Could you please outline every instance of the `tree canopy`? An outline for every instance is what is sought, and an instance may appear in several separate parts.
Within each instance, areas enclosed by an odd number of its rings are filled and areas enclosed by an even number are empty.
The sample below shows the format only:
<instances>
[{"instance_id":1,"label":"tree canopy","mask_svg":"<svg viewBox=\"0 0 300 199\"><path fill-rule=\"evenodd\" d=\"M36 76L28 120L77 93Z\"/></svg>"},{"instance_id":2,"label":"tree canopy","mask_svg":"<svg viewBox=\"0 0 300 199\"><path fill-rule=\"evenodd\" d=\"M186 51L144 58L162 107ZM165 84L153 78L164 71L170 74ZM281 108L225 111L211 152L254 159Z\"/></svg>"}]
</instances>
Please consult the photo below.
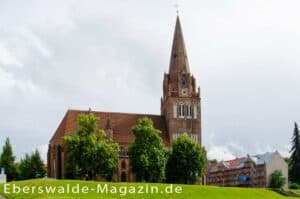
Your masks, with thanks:
<instances>
[{"instance_id":1,"label":"tree canopy","mask_svg":"<svg viewBox=\"0 0 300 199\"><path fill-rule=\"evenodd\" d=\"M104 178L109 181L113 180L115 176L117 170L118 158L118 152L119 148L117 144L107 137L105 131L98 128L99 118L90 112L89 114L79 114L77 121L79 126L79 130L70 135L64 137L64 143L66 147L67 151L67 157L65 163L65 177L70 179L77 178L96 179L96 177Z\"/></svg>"},{"instance_id":2,"label":"tree canopy","mask_svg":"<svg viewBox=\"0 0 300 199\"><path fill-rule=\"evenodd\" d=\"M41 158L39 151L36 149L34 152L29 155L30 154L25 154L25 158L21 159L20 166L19 164L20 179L24 180L26 179L41 178L45 176L46 171L44 167L44 164Z\"/></svg>"},{"instance_id":3,"label":"tree canopy","mask_svg":"<svg viewBox=\"0 0 300 199\"><path fill-rule=\"evenodd\" d=\"M185 134L181 134L173 141L172 148L169 158L167 163L166 170L167 181L174 183L184 183L186 184L191 183L195 183L199 178L203 176L205 167L207 161L204 149L200 147L200 145L194 141L189 137Z\"/></svg>"},{"instance_id":4,"label":"tree canopy","mask_svg":"<svg viewBox=\"0 0 300 199\"><path fill-rule=\"evenodd\" d=\"M290 161L290 165L289 177L290 181L296 183L300 184L300 138L299 129L297 124L295 121L294 127L294 131L292 139L292 144Z\"/></svg>"},{"instance_id":5,"label":"tree canopy","mask_svg":"<svg viewBox=\"0 0 300 199\"><path fill-rule=\"evenodd\" d=\"M17 171L15 163L15 156L13 155L13 151L9 138L6 138L6 140L2 150L2 153L0 157L0 168L4 168L7 176L7 181L11 181L16 179L17 177Z\"/></svg>"},{"instance_id":6,"label":"tree canopy","mask_svg":"<svg viewBox=\"0 0 300 199\"><path fill-rule=\"evenodd\" d=\"M165 174L166 155L160 134L161 132L154 128L152 120L146 117L145 117L138 120L138 124L132 128L132 132L135 137L135 141L129 146L128 153L133 172L136 174L136 181L141 181L158 182L164 180Z\"/></svg>"}]
</instances>

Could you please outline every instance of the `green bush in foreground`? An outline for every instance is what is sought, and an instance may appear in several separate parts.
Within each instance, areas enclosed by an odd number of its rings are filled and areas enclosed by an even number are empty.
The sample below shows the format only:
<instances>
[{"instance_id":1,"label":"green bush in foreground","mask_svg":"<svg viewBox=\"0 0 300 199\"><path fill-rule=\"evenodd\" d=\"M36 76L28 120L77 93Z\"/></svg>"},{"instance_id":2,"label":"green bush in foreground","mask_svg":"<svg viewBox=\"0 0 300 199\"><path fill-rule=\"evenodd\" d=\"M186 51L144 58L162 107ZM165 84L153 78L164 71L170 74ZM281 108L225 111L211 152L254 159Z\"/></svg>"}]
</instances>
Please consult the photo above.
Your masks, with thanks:
<instances>
[{"instance_id":1,"label":"green bush in foreground","mask_svg":"<svg viewBox=\"0 0 300 199\"><path fill-rule=\"evenodd\" d=\"M23 180L27 179L40 178L44 177L46 172L43 162L40 155L39 151L37 149L31 154L25 154L25 158L20 160L22 161L21 162L19 166L19 170L20 174L19 173L19 178Z\"/></svg>"},{"instance_id":2,"label":"green bush in foreground","mask_svg":"<svg viewBox=\"0 0 300 199\"><path fill-rule=\"evenodd\" d=\"M271 174L271 176L270 187L273 188L282 188L285 183L286 183L286 179L283 175L281 170L277 170L275 171Z\"/></svg>"},{"instance_id":3,"label":"green bush in foreground","mask_svg":"<svg viewBox=\"0 0 300 199\"><path fill-rule=\"evenodd\" d=\"M289 187L291 189L300 189L300 185L296 183L292 183Z\"/></svg>"}]
</instances>

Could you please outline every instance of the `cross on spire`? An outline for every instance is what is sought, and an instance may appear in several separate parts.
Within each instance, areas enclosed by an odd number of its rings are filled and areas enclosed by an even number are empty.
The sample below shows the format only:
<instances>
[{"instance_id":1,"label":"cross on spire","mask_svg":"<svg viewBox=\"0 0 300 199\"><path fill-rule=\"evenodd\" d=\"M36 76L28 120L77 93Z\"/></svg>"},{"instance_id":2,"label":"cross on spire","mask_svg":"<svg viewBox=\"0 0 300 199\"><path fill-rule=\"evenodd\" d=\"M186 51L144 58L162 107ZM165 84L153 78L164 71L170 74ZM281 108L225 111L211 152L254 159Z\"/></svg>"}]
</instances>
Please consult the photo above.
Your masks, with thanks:
<instances>
[{"instance_id":1,"label":"cross on spire","mask_svg":"<svg viewBox=\"0 0 300 199\"><path fill-rule=\"evenodd\" d=\"M179 3L177 3L173 6L176 8L177 17L179 14L179 10L180 6Z\"/></svg>"}]
</instances>

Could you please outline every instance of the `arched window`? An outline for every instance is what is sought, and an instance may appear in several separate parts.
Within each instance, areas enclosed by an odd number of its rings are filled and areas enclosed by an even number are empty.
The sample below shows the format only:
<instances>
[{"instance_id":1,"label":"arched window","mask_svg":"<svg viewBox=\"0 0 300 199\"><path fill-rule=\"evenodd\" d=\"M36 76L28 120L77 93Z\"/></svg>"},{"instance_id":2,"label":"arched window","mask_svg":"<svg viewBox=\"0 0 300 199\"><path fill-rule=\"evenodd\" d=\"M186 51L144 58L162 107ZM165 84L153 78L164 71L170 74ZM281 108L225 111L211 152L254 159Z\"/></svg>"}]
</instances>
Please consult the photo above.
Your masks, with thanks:
<instances>
[{"instance_id":1,"label":"arched window","mask_svg":"<svg viewBox=\"0 0 300 199\"><path fill-rule=\"evenodd\" d=\"M178 107L178 114L179 118L180 118L184 117L185 113L185 109L184 104L179 104Z\"/></svg>"},{"instance_id":2,"label":"arched window","mask_svg":"<svg viewBox=\"0 0 300 199\"><path fill-rule=\"evenodd\" d=\"M183 116L182 115L181 108L181 104L178 105L178 109L179 117Z\"/></svg>"},{"instance_id":3,"label":"arched window","mask_svg":"<svg viewBox=\"0 0 300 199\"><path fill-rule=\"evenodd\" d=\"M196 105L195 107L191 104L188 102L186 103L182 103L175 105L174 106L174 118L195 118L197 117L196 112ZM175 114L176 111L176 116Z\"/></svg>"},{"instance_id":4,"label":"arched window","mask_svg":"<svg viewBox=\"0 0 300 199\"><path fill-rule=\"evenodd\" d=\"M187 80L185 76L183 76L181 80L181 83L182 87L187 87Z\"/></svg>"},{"instance_id":5,"label":"arched window","mask_svg":"<svg viewBox=\"0 0 300 199\"><path fill-rule=\"evenodd\" d=\"M189 116L192 117L193 117L193 109L192 105L189 105Z\"/></svg>"},{"instance_id":6,"label":"arched window","mask_svg":"<svg viewBox=\"0 0 300 199\"><path fill-rule=\"evenodd\" d=\"M185 116L189 116L189 109L188 106L190 105L185 105Z\"/></svg>"},{"instance_id":7,"label":"arched window","mask_svg":"<svg viewBox=\"0 0 300 199\"><path fill-rule=\"evenodd\" d=\"M123 160L121 164L121 168L124 169L126 169L126 162Z\"/></svg>"},{"instance_id":8,"label":"arched window","mask_svg":"<svg viewBox=\"0 0 300 199\"><path fill-rule=\"evenodd\" d=\"M126 156L127 155L126 151L124 147L120 147L119 156Z\"/></svg>"}]
</instances>

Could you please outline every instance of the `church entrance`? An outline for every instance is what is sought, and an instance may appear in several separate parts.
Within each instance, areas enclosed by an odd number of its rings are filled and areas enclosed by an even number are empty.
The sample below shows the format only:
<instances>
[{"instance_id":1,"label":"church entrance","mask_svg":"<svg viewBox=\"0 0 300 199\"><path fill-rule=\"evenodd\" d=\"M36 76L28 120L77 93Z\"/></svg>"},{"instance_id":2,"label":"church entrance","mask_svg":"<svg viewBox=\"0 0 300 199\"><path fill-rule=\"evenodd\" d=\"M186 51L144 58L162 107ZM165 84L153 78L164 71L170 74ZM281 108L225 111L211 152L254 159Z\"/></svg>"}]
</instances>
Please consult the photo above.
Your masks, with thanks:
<instances>
[{"instance_id":1,"label":"church entrance","mask_svg":"<svg viewBox=\"0 0 300 199\"><path fill-rule=\"evenodd\" d=\"M127 166L125 160L122 160L121 167L121 172L122 170L121 175L121 182L127 182L126 167Z\"/></svg>"},{"instance_id":2,"label":"church entrance","mask_svg":"<svg viewBox=\"0 0 300 199\"><path fill-rule=\"evenodd\" d=\"M126 172L123 171L121 174L121 182L127 182L127 179Z\"/></svg>"}]
</instances>

